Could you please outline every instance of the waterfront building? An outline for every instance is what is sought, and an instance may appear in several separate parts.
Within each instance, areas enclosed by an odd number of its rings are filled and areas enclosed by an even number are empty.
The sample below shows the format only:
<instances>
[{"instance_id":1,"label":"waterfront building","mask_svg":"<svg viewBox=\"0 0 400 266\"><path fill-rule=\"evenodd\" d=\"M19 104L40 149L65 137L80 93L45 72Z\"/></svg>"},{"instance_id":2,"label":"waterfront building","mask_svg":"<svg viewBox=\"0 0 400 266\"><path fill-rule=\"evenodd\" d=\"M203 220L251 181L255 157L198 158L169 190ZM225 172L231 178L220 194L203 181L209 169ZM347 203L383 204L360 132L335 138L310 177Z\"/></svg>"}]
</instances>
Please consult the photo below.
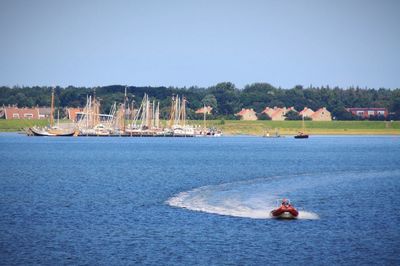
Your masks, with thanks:
<instances>
[{"instance_id":1,"label":"waterfront building","mask_svg":"<svg viewBox=\"0 0 400 266\"><path fill-rule=\"evenodd\" d=\"M324 107L323 107L319 109L312 114L311 117L313 121L332 121L332 117L330 112Z\"/></svg>"},{"instance_id":2,"label":"waterfront building","mask_svg":"<svg viewBox=\"0 0 400 266\"><path fill-rule=\"evenodd\" d=\"M386 119L388 115L388 109L386 108L346 108L347 111L352 113L354 115L367 119L372 116L384 116Z\"/></svg>"},{"instance_id":3,"label":"waterfront building","mask_svg":"<svg viewBox=\"0 0 400 266\"><path fill-rule=\"evenodd\" d=\"M39 113L39 108L29 108L23 107L25 108L19 108L15 106L11 106L5 107L3 105L3 112L2 110L3 115L7 120L12 119L38 119L40 118Z\"/></svg>"},{"instance_id":4,"label":"waterfront building","mask_svg":"<svg viewBox=\"0 0 400 266\"><path fill-rule=\"evenodd\" d=\"M257 120L256 112L252 109L246 109L242 108L242 110L236 114L235 115L240 117L241 120Z\"/></svg>"}]
</instances>

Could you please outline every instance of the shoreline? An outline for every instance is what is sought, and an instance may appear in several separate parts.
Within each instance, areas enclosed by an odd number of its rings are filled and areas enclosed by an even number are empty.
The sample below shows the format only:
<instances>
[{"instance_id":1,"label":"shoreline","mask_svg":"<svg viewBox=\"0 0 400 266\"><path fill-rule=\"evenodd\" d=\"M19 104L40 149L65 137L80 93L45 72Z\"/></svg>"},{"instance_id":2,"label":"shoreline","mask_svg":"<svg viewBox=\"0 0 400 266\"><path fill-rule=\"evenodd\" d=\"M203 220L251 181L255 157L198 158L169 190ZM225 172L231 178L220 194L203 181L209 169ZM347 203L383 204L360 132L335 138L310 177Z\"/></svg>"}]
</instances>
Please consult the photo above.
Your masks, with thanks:
<instances>
[{"instance_id":1,"label":"shoreline","mask_svg":"<svg viewBox=\"0 0 400 266\"><path fill-rule=\"evenodd\" d=\"M282 121L260 120L253 121L233 120L206 120L206 127L214 127L222 131L223 135L228 136L265 136L269 133L270 137L273 137L277 134L281 136L292 136L298 134L299 131L303 131L301 121ZM324 122L310 121L306 121L305 124L304 132L310 135L387 135L400 135L400 121L328 121ZM24 133L24 129L36 125L40 127L48 125L48 120L0 120L0 132L5 132ZM188 120L188 124L202 127L203 121L199 120ZM71 123L67 119L59 123L61 124L66 123ZM165 125L166 121L160 121Z\"/></svg>"}]
</instances>

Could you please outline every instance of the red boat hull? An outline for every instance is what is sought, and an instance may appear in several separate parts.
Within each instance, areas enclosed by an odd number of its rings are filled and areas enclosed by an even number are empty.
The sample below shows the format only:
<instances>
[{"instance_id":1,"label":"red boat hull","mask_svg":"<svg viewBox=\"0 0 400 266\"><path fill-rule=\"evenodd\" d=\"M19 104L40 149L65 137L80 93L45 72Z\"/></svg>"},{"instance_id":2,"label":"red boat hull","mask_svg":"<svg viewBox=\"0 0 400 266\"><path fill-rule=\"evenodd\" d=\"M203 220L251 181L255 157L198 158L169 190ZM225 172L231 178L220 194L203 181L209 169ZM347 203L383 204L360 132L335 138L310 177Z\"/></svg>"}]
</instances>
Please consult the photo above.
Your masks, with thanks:
<instances>
[{"instance_id":1,"label":"red boat hull","mask_svg":"<svg viewBox=\"0 0 400 266\"><path fill-rule=\"evenodd\" d=\"M271 211L271 216L276 218L291 219L297 218L299 213L298 212L296 209L291 206L283 206L282 204L282 206L278 208Z\"/></svg>"}]
</instances>

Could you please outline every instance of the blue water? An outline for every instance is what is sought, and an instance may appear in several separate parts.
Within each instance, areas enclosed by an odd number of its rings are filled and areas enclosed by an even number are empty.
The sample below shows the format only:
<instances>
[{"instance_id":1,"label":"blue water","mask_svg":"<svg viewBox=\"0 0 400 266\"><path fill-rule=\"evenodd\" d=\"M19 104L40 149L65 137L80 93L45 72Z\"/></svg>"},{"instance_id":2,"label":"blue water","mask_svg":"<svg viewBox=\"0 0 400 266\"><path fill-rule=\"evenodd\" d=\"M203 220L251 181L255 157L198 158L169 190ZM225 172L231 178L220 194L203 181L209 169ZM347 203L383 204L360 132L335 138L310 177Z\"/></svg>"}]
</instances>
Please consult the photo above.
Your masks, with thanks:
<instances>
[{"instance_id":1,"label":"blue water","mask_svg":"<svg viewBox=\"0 0 400 266\"><path fill-rule=\"evenodd\" d=\"M289 264L338 265L400 265L400 138L395 136L375 137L323 137L313 136L307 140L296 140L292 138L271 139L250 137L192 138L50 138L30 137L14 134L0 134L0 265L46 264L123 265L141 264L158 265L275 265ZM269 218L268 213L276 198L289 197L303 215L300 220L282 221Z\"/></svg>"}]
</instances>

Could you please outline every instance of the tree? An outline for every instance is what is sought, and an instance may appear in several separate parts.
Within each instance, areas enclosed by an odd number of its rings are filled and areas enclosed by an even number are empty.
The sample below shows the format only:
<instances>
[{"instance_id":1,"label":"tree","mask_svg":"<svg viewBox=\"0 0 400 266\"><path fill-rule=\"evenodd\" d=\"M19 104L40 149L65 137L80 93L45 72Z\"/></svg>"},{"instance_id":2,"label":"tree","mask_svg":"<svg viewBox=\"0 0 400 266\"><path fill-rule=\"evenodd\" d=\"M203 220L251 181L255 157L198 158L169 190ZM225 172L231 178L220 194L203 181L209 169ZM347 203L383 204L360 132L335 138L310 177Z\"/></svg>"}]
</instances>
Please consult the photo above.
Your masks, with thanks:
<instances>
[{"instance_id":1,"label":"tree","mask_svg":"<svg viewBox=\"0 0 400 266\"><path fill-rule=\"evenodd\" d=\"M285 120L302 120L302 116L300 115L299 114L299 113L293 110L291 110L287 112L285 116L286 117Z\"/></svg>"},{"instance_id":2,"label":"tree","mask_svg":"<svg viewBox=\"0 0 400 266\"><path fill-rule=\"evenodd\" d=\"M203 105L207 106L211 106L213 109L217 109L218 107L217 100L215 96L211 94L207 94L202 100L203 101L201 101Z\"/></svg>"},{"instance_id":3,"label":"tree","mask_svg":"<svg viewBox=\"0 0 400 266\"><path fill-rule=\"evenodd\" d=\"M271 120L271 118L268 114L264 113L261 113L257 115L259 121L260 120Z\"/></svg>"},{"instance_id":4,"label":"tree","mask_svg":"<svg viewBox=\"0 0 400 266\"><path fill-rule=\"evenodd\" d=\"M336 121L337 120L355 120L358 118L350 112L347 111L343 106L339 106L332 110L332 114Z\"/></svg>"},{"instance_id":5,"label":"tree","mask_svg":"<svg viewBox=\"0 0 400 266\"><path fill-rule=\"evenodd\" d=\"M236 89L234 84L229 82L223 82L225 83L220 83L215 86L210 88L210 92L214 95L216 99L218 104L218 109L217 107L216 113L220 115L227 115L236 113L241 107L238 88Z\"/></svg>"}]
</instances>

